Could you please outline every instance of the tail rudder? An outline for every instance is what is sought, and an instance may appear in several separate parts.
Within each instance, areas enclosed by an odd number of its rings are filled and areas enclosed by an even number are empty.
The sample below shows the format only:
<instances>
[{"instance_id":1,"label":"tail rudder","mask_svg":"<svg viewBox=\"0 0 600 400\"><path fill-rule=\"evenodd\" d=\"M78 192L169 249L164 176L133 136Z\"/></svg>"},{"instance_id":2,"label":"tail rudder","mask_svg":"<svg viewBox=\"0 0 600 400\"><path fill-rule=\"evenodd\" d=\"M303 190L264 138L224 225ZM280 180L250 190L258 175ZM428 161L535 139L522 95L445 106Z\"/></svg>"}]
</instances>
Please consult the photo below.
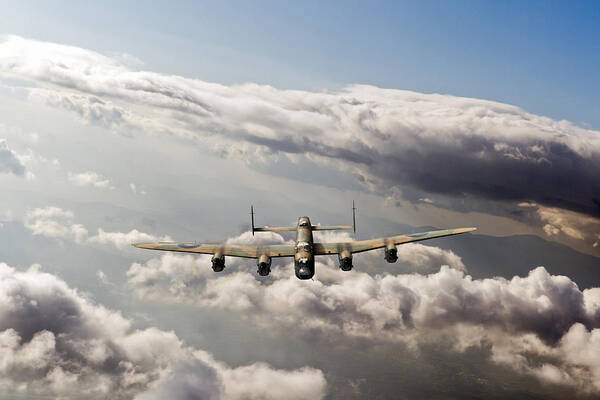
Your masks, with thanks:
<instances>
[{"instance_id":1,"label":"tail rudder","mask_svg":"<svg viewBox=\"0 0 600 400\"><path fill-rule=\"evenodd\" d=\"M352 212L353 222L352 229L355 234L356 232L356 223L355 210L356 212L355 203L353 199L352 206Z\"/></svg>"},{"instance_id":2,"label":"tail rudder","mask_svg":"<svg viewBox=\"0 0 600 400\"><path fill-rule=\"evenodd\" d=\"M254 216L253 205L251 205L251 223L252 235L254 236L255 229L254 224Z\"/></svg>"}]
</instances>

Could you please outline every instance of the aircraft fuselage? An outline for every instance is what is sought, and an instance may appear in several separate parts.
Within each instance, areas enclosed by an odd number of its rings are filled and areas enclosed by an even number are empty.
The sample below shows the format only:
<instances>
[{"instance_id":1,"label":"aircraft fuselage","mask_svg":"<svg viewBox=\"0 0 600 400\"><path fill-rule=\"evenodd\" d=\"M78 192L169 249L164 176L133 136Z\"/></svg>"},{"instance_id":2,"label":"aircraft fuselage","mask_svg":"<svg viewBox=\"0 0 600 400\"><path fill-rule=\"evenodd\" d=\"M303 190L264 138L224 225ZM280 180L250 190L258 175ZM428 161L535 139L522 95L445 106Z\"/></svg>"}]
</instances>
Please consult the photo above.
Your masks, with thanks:
<instances>
[{"instance_id":1,"label":"aircraft fuselage","mask_svg":"<svg viewBox=\"0 0 600 400\"><path fill-rule=\"evenodd\" d=\"M295 272L297 278L304 280L312 278L315 272L315 265L313 249L313 241L312 226L309 217L299 217L296 233Z\"/></svg>"}]
</instances>

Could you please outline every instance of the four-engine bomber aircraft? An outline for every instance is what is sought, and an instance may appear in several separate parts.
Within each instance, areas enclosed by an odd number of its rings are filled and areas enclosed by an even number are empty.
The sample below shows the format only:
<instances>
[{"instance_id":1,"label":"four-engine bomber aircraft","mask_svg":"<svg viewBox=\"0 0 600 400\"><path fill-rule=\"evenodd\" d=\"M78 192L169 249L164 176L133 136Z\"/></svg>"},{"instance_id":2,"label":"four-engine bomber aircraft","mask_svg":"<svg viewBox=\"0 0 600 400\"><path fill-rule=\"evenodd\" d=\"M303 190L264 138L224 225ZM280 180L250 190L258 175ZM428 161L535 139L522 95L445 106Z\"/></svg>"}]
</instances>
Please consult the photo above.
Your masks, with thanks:
<instances>
[{"instance_id":1,"label":"four-engine bomber aircraft","mask_svg":"<svg viewBox=\"0 0 600 400\"><path fill-rule=\"evenodd\" d=\"M296 245L288 244L264 245L208 244L168 242L134 244L135 247L156 250L194 253L203 254L212 254L212 267L215 272L221 272L225 267L225 256L249 258L257 259L258 268L257 273L263 277L270 273L271 261L272 257L295 257L295 273L298 278L304 280L312 278L315 272L315 255L338 255L340 268L344 271L349 271L353 268L352 261L352 254L385 247L385 260L390 263L398 261L396 245L453 235L474 231L477 228L460 228L392 236L381 238L357 241L332 243L313 243L313 231L334 230L356 230L355 208L353 202L353 226L327 226L311 225L310 219L305 216L299 218L296 226L286 227L255 227L253 207L251 205L251 213L252 233L270 231L276 232L287 231L296 231Z\"/></svg>"}]
</instances>

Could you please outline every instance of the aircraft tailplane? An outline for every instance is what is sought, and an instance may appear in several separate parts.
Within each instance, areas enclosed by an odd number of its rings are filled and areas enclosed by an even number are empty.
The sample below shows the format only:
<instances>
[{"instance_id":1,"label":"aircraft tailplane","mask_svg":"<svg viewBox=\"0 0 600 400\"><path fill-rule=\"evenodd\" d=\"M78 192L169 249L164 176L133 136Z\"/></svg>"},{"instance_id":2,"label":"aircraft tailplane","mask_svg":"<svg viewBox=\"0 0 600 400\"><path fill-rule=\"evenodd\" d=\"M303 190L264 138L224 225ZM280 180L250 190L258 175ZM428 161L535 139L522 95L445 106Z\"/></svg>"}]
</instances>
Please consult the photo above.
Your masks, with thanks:
<instances>
[{"instance_id":1,"label":"aircraft tailplane","mask_svg":"<svg viewBox=\"0 0 600 400\"><path fill-rule=\"evenodd\" d=\"M296 231L296 226L290 226L286 227L254 227L253 230L255 232L266 232L270 231L274 232L289 231Z\"/></svg>"},{"instance_id":2,"label":"aircraft tailplane","mask_svg":"<svg viewBox=\"0 0 600 400\"><path fill-rule=\"evenodd\" d=\"M266 232L270 231L274 232L289 231L296 231L296 227L295 226L287 227L255 227L254 224L254 214L253 205L251 205L251 224L252 234L253 236L255 232Z\"/></svg>"},{"instance_id":3,"label":"aircraft tailplane","mask_svg":"<svg viewBox=\"0 0 600 400\"><path fill-rule=\"evenodd\" d=\"M313 231L335 230L351 230L356 233L356 215L355 217L356 210L354 200L352 206L352 210L353 226L340 226L342 225L327 226L313 225L312 228ZM280 227L254 227L254 212L252 204L251 206L251 224L252 234L254 235L255 232L266 232L271 231L271 232L294 231L298 230L296 226Z\"/></svg>"},{"instance_id":4,"label":"aircraft tailplane","mask_svg":"<svg viewBox=\"0 0 600 400\"><path fill-rule=\"evenodd\" d=\"M313 225L312 228L313 231L336 230L353 230L353 226L327 226Z\"/></svg>"}]
</instances>

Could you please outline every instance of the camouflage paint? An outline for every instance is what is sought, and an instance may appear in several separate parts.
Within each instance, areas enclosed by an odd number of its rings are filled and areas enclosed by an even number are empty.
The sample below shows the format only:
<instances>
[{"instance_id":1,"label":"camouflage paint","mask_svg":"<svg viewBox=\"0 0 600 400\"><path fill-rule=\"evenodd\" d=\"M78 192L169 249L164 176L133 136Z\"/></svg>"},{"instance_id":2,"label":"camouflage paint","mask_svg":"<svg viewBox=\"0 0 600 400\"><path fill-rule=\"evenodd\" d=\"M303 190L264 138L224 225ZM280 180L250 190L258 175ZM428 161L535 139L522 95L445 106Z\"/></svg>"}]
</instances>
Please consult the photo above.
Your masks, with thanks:
<instances>
[{"instance_id":1,"label":"camouflage paint","mask_svg":"<svg viewBox=\"0 0 600 400\"><path fill-rule=\"evenodd\" d=\"M345 271L351 269L351 254L385 247L387 261L392 263L397 259L395 247L401 244L460 234L474 231L477 228L460 228L409 234L404 234L360 241L333 243L313 243L313 230L338 229L353 229L353 227L343 226L312 226L309 217L300 217L296 227L268 227L254 228L255 232L266 231L296 231L296 244L259 245L210 244L167 242L134 244L135 247L146 249L214 255L213 260L213 269L221 271L224 267L224 256L242 257L258 259L259 274L268 276L272 257L294 257L295 270L296 276L300 279L311 279L315 272L315 256L336 254L341 255L340 263L345 256L349 265L341 265Z\"/></svg>"},{"instance_id":2,"label":"camouflage paint","mask_svg":"<svg viewBox=\"0 0 600 400\"><path fill-rule=\"evenodd\" d=\"M313 233L312 235L313 228L308 217L299 217L296 230L296 242L295 265L295 274L300 279L309 279L314 276L315 268L313 249L314 244L313 241Z\"/></svg>"}]
</instances>

